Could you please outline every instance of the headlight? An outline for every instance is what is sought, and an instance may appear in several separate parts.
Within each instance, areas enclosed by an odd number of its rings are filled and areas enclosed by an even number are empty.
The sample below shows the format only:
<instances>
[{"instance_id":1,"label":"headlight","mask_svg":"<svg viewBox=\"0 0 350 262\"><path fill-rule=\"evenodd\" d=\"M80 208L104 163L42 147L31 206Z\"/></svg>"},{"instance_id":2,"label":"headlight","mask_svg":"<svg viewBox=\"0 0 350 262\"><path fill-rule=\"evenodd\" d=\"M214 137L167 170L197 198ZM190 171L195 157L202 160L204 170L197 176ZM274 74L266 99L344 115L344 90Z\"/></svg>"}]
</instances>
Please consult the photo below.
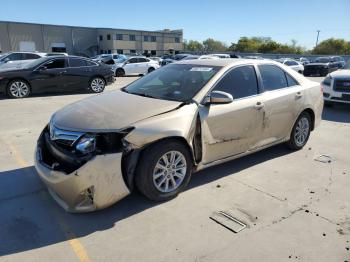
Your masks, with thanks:
<instances>
[{"instance_id":1,"label":"headlight","mask_svg":"<svg viewBox=\"0 0 350 262\"><path fill-rule=\"evenodd\" d=\"M84 135L79 141L76 146L76 150L83 154L87 154L92 152L95 151L96 147L96 140L95 136L89 135Z\"/></svg>"}]
</instances>

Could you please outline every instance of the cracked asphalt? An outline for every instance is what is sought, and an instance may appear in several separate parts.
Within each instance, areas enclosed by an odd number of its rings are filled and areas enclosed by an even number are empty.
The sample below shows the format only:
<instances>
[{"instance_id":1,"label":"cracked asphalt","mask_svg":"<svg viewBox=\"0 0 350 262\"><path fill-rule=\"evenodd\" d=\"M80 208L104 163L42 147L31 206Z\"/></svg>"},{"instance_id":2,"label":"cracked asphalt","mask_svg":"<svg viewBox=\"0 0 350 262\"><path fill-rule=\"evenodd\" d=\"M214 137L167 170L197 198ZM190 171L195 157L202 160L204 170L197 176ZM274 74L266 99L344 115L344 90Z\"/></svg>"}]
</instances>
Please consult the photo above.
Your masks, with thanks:
<instances>
[{"instance_id":1,"label":"cracked asphalt","mask_svg":"<svg viewBox=\"0 0 350 262\"><path fill-rule=\"evenodd\" d=\"M194 174L187 190L171 201L163 203L153 203L136 192L106 210L88 214L67 214L53 201L36 175L33 165L33 155L37 137L53 112L67 104L94 94L49 95L18 100L0 98L0 261L197 261L312 261L339 262L350 261L350 106L341 105L324 109L321 125L312 134L309 142L303 150L293 153L281 145ZM209 219L214 211L227 211L246 224L247 228L236 234ZM106 92L122 87L136 78L118 78L114 85L107 87ZM331 156L331 161L323 163L315 160L321 155Z\"/></svg>"}]
</instances>

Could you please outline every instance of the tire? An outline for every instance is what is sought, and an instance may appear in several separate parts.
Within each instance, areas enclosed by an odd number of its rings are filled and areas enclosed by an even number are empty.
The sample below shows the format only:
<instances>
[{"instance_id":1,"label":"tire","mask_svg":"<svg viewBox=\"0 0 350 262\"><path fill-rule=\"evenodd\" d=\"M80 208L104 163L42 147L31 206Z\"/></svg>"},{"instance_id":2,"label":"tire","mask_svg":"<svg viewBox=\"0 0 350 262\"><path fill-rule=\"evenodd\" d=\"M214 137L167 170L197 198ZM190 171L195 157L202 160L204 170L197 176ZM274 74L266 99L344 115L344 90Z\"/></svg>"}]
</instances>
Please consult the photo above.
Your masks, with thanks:
<instances>
[{"instance_id":1,"label":"tire","mask_svg":"<svg viewBox=\"0 0 350 262\"><path fill-rule=\"evenodd\" d=\"M91 79L90 84L90 90L94 93L100 93L104 91L106 83L104 79L100 77L95 77Z\"/></svg>"},{"instance_id":2,"label":"tire","mask_svg":"<svg viewBox=\"0 0 350 262\"><path fill-rule=\"evenodd\" d=\"M116 70L116 77L121 77L125 76L125 71L121 68L120 68Z\"/></svg>"},{"instance_id":3,"label":"tire","mask_svg":"<svg viewBox=\"0 0 350 262\"><path fill-rule=\"evenodd\" d=\"M152 67L151 66L148 70L148 73L150 73L156 69Z\"/></svg>"},{"instance_id":4,"label":"tire","mask_svg":"<svg viewBox=\"0 0 350 262\"><path fill-rule=\"evenodd\" d=\"M169 139L167 140L163 140L148 147L142 152L140 161L137 167L135 180L136 186L140 192L148 198L155 201L165 201L176 197L187 185L191 177L193 165L191 154L185 145L173 139ZM174 156L174 165L166 167L166 161L163 159L171 160L172 153ZM175 165L178 167L176 172L172 169ZM179 158L181 159L179 163L175 163ZM157 168L163 166L164 168ZM180 167L185 165L185 167Z\"/></svg>"},{"instance_id":5,"label":"tire","mask_svg":"<svg viewBox=\"0 0 350 262\"><path fill-rule=\"evenodd\" d=\"M15 79L17 80L13 80L8 84L7 89L7 95L12 98L23 98L28 97L31 93L31 88L29 84L25 81L20 79Z\"/></svg>"},{"instance_id":6,"label":"tire","mask_svg":"<svg viewBox=\"0 0 350 262\"><path fill-rule=\"evenodd\" d=\"M301 70L300 70L297 72L303 75L303 71Z\"/></svg>"},{"instance_id":7,"label":"tire","mask_svg":"<svg viewBox=\"0 0 350 262\"><path fill-rule=\"evenodd\" d=\"M290 137L289 142L288 140L287 145L290 149L295 150L299 150L303 148L307 142L309 138L311 131L312 122L311 121L311 117L309 113L305 112L302 112L296 121L293 127ZM302 132L302 134L299 133Z\"/></svg>"}]
</instances>

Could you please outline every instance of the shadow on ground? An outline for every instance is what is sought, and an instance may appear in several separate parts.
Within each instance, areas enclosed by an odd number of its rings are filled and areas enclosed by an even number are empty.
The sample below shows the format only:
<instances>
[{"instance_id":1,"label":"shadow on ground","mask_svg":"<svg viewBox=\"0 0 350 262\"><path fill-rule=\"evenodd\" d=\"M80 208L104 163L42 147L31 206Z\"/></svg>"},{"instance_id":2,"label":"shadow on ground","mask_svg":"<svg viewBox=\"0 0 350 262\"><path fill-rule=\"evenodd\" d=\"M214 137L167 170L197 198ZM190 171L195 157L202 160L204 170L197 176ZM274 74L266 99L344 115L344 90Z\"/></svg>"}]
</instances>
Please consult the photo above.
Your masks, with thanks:
<instances>
[{"instance_id":1,"label":"shadow on ground","mask_svg":"<svg viewBox=\"0 0 350 262\"><path fill-rule=\"evenodd\" d=\"M153 202L135 192L111 207L107 209L92 213L84 214L69 214L62 210L52 199L41 182L35 174L34 166L25 168L0 172L0 237L0 256L31 250L62 242L67 239L67 233L63 232L62 227L62 223L66 225L74 232L75 236L80 237L88 235L98 231L106 230L115 226L120 221L128 218L143 211L162 204ZM270 149L248 156L214 167L209 168L193 175L192 179L187 190L213 182L223 177L234 174L242 170L269 160L280 157L290 153L283 145L279 145Z\"/></svg>"},{"instance_id":2,"label":"shadow on ground","mask_svg":"<svg viewBox=\"0 0 350 262\"><path fill-rule=\"evenodd\" d=\"M334 104L330 107L331 106L325 106L323 110L322 119L327 121L338 122L346 123L350 123L350 104L345 104L337 103L339 104Z\"/></svg>"}]
</instances>

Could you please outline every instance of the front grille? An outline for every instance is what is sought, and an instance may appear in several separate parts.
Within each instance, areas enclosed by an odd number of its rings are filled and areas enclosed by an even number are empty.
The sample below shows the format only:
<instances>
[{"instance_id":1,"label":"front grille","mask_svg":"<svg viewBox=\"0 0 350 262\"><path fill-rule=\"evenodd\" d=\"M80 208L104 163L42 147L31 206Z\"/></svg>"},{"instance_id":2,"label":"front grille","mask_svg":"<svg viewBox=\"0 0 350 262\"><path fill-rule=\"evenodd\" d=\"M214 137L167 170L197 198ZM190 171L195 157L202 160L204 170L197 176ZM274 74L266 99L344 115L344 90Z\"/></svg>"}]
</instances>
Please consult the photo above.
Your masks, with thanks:
<instances>
[{"instance_id":1,"label":"front grille","mask_svg":"<svg viewBox=\"0 0 350 262\"><path fill-rule=\"evenodd\" d=\"M335 80L334 86L334 90L337 91L346 92L350 92L350 80Z\"/></svg>"},{"instance_id":2,"label":"front grille","mask_svg":"<svg viewBox=\"0 0 350 262\"><path fill-rule=\"evenodd\" d=\"M84 133L78 132L73 132L60 129L51 124L49 129L50 133L50 139L55 142L55 143L60 144L66 147L70 147L73 146L76 141L84 135Z\"/></svg>"}]
</instances>

